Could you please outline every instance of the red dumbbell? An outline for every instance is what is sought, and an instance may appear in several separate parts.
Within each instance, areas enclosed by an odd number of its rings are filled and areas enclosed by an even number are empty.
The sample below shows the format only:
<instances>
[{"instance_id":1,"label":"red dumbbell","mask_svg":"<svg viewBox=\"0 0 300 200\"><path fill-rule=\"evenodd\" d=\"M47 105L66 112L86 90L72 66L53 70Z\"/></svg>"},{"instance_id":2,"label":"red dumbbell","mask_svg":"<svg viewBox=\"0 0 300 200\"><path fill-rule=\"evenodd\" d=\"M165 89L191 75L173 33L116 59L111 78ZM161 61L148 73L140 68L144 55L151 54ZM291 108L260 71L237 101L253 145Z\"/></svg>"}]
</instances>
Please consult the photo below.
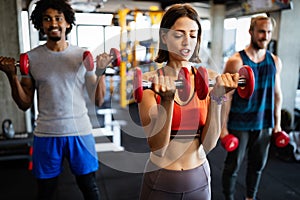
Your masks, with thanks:
<instances>
[{"instance_id":1,"label":"red dumbbell","mask_svg":"<svg viewBox=\"0 0 300 200\"><path fill-rule=\"evenodd\" d=\"M16 62L15 66L20 68L20 71L22 75L28 75L29 73L29 60L28 55L27 53L24 53L20 54L20 60L17 62Z\"/></svg>"},{"instance_id":2,"label":"red dumbbell","mask_svg":"<svg viewBox=\"0 0 300 200\"><path fill-rule=\"evenodd\" d=\"M253 93L255 85L255 81L254 74L252 70L249 66L244 65L238 72L240 76L238 83L239 88L238 86L237 90L240 97L245 99L249 99ZM199 99L205 99L209 92L209 87L213 87L215 83L211 80L209 80L208 75L207 69L203 67L199 67L197 71L197 73L195 77L195 85L197 93Z\"/></svg>"},{"instance_id":3,"label":"red dumbbell","mask_svg":"<svg viewBox=\"0 0 300 200\"><path fill-rule=\"evenodd\" d=\"M16 66L18 66L22 75L28 75L29 73L29 61L27 52L22 54L20 54L20 58L19 62L16 63ZM86 66L87 71L92 71L94 68L94 64L93 57L90 51L85 51L83 54L83 61L85 68ZM119 66L121 61L121 57L119 52L117 49L113 48L112 48L110 52L110 53L113 57L113 62L111 63L115 66Z\"/></svg>"},{"instance_id":4,"label":"red dumbbell","mask_svg":"<svg viewBox=\"0 0 300 200\"><path fill-rule=\"evenodd\" d=\"M83 63L87 71L92 71L94 68L94 62L93 57L90 51L85 51L83 54Z\"/></svg>"},{"instance_id":5,"label":"red dumbbell","mask_svg":"<svg viewBox=\"0 0 300 200\"><path fill-rule=\"evenodd\" d=\"M114 56L113 57L112 66L114 67L116 67L114 66L119 67L121 63L121 55L119 50L115 48L111 48L110 51L110 55Z\"/></svg>"},{"instance_id":6,"label":"red dumbbell","mask_svg":"<svg viewBox=\"0 0 300 200\"><path fill-rule=\"evenodd\" d=\"M189 97L190 93L190 80L188 68L182 67L178 75L178 79L176 80L175 81L175 85L178 91L179 97L182 101L186 101ZM143 91L145 89L152 89L152 82L148 81L142 80L142 73L141 69L137 67L134 72L133 86L134 92L134 96L135 102L140 103L142 99Z\"/></svg>"},{"instance_id":7,"label":"red dumbbell","mask_svg":"<svg viewBox=\"0 0 300 200\"><path fill-rule=\"evenodd\" d=\"M287 146L290 141L290 138L288 134L284 131L278 131L280 132L275 132L272 134L272 138L276 146L282 148L286 146Z\"/></svg>"},{"instance_id":8,"label":"red dumbbell","mask_svg":"<svg viewBox=\"0 0 300 200\"><path fill-rule=\"evenodd\" d=\"M29 63L28 54L26 53L22 53L24 54L20 54L20 59L18 63L15 65L19 66L21 74L24 75L28 75L29 73ZM85 68L86 66L87 71L92 71L94 68L93 56L92 55L89 51L85 51L83 55L83 60Z\"/></svg>"},{"instance_id":9,"label":"red dumbbell","mask_svg":"<svg viewBox=\"0 0 300 200\"><path fill-rule=\"evenodd\" d=\"M29 74L29 70L30 68L28 54L26 53L22 53L24 54L20 54L20 60L15 65L20 68L20 71L22 75L27 75ZM94 68L93 58L91 53L89 51L85 51L83 55L83 60L85 68L86 66L87 71L92 71Z\"/></svg>"},{"instance_id":10,"label":"red dumbbell","mask_svg":"<svg viewBox=\"0 0 300 200\"><path fill-rule=\"evenodd\" d=\"M85 51L83 54L83 61L85 68L86 66L87 71L92 71L94 68L94 62L93 57L90 51ZM113 56L113 59L111 63L113 67L117 67L120 66L121 60L121 55L119 51L115 48L111 48L110 51L110 55Z\"/></svg>"},{"instance_id":11,"label":"red dumbbell","mask_svg":"<svg viewBox=\"0 0 300 200\"><path fill-rule=\"evenodd\" d=\"M221 138L221 143L225 150L229 152L233 151L238 147L239 143L239 142L238 138L231 134L229 134Z\"/></svg>"},{"instance_id":12,"label":"red dumbbell","mask_svg":"<svg viewBox=\"0 0 300 200\"><path fill-rule=\"evenodd\" d=\"M28 75L29 73L29 67L30 69L28 54L26 53L22 53L24 54L20 54L20 58L19 62L16 63L16 66L18 66L22 75ZM87 71L92 71L94 68L93 56L92 55L89 51L85 51L83 55L83 60L85 68L86 66Z\"/></svg>"}]
</instances>

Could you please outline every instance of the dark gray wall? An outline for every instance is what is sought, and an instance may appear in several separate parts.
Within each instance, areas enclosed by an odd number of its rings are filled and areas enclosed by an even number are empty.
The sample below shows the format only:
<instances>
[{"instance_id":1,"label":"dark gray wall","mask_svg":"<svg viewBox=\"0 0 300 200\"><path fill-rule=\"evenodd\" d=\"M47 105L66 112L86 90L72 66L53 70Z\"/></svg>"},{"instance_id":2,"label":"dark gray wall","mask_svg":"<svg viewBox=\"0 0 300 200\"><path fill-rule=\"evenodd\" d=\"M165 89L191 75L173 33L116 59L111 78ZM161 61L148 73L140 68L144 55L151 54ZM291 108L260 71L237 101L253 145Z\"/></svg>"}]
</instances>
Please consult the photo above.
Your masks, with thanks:
<instances>
[{"instance_id":1,"label":"dark gray wall","mask_svg":"<svg viewBox=\"0 0 300 200\"><path fill-rule=\"evenodd\" d=\"M295 106L295 101L296 91L298 84L299 71L300 61L300 0L293 0L293 10L286 10L281 12L281 18L279 26L280 26L278 38L278 46L277 50L283 64L283 68L281 76L281 83L283 91L283 107L290 111L292 114Z\"/></svg>"},{"instance_id":2,"label":"dark gray wall","mask_svg":"<svg viewBox=\"0 0 300 200\"><path fill-rule=\"evenodd\" d=\"M0 0L0 25L1 23L0 32L0 55L6 56L13 57L17 59L20 53L19 36L19 22L21 7L21 0ZM6 75L2 72L0 72L0 124L4 119L8 118L12 119L16 132L22 132L26 130L25 123L25 117L24 113L18 109L11 96L11 90ZM2 133L1 129L0 133Z\"/></svg>"}]
</instances>

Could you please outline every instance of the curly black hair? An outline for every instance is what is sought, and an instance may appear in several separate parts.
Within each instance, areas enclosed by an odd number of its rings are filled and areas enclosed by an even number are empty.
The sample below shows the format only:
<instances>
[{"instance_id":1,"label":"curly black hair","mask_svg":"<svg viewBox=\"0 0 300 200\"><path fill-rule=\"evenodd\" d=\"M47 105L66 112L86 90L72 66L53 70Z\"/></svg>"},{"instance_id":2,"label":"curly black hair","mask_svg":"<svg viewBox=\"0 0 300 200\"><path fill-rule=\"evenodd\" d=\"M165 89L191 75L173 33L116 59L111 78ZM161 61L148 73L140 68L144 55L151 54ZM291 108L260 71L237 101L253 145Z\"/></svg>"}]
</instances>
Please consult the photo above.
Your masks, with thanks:
<instances>
[{"instance_id":1,"label":"curly black hair","mask_svg":"<svg viewBox=\"0 0 300 200\"><path fill-rule=\"evenodd\" d=\"M36 6L31 15L31 20L35 28L39 31L40 31L44 34L42 27L43 14L47 9L51 8L59 11L63 13L66 20L70 25L70 27L66 29L66 34L70 33L72 29L72 25L75 25L75 11L74 11L69 3L69 0L38 0L40 1L36 2Z\"/></svg>"}]
</instances>

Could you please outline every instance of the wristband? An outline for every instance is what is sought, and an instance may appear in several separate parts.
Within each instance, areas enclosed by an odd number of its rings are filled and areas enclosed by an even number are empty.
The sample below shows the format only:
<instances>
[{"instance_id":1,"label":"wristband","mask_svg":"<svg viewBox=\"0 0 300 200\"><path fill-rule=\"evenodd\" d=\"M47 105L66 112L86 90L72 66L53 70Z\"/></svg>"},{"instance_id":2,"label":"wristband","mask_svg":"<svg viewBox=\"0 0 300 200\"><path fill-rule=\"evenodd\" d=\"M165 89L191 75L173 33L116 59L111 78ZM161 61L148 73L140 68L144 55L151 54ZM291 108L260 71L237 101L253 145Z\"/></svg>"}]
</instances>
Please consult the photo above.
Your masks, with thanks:
<instances>
[{"instance_id":1,"label":"wristband","mask_svg":"<svg viewBox=\"0 0 300 200\"><path fill-rule=\"evenodd\" d=\"M227 101L227 97L223 95L224 96L221 96L217 97L212 94L210 94L210 96L211 100L216 102L218 105L222 105L222 103Z\"/></svg>"}]
</instances>

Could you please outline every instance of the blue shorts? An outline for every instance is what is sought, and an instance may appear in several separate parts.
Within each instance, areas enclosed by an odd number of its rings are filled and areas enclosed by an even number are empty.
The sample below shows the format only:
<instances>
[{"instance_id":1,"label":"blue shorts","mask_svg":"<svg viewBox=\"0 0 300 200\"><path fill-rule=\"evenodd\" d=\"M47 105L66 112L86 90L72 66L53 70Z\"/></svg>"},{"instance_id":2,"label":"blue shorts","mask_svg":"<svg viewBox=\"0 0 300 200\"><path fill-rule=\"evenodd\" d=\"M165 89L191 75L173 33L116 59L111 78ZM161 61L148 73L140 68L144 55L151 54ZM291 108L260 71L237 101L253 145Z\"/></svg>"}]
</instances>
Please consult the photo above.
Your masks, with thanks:
<instances>
[{"instance_id":1,"label":"blue shorts","mask_svg":"<svg viewBox=\"0 0 300 200\"><path fill-rule=\"evenodd\" d=\"M68 160L69 164L71 170L74 175L82 175L90 173L95 171L98 169L99 165L97 153L95 149L95 141L93 135L89 134L90 135L78 136L54 137L40 137L34 136L32 161L33 159L33 168L32 172L36 178L43 179L52 178L58 176L62 172L63 168L63 162L65 158Z\"/></svg>"}]
</instances>

